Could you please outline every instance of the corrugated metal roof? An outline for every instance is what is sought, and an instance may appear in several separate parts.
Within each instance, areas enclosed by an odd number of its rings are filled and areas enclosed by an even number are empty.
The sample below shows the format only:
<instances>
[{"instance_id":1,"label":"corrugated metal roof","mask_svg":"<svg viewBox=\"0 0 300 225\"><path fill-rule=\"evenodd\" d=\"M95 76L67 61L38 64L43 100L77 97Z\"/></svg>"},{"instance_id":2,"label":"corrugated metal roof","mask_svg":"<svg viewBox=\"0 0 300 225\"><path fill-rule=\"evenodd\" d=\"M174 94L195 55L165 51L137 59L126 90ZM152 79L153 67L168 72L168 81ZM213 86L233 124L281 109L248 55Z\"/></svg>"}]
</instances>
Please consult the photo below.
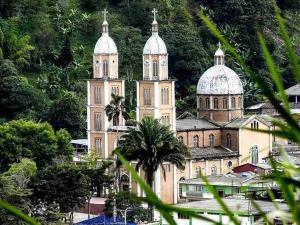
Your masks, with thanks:
<instances>
[{"instance_id":1,"label":"corrugated metal roof","mask_svg":"<svg viewBox=\"0 0 300 225\"><path fill-rule=\"evenodd\" d=\"M189 118L184 119L176 120L176 130L178 131L195 130L210 129L214 129L221 128L216 125L203 118L197 119Z\"/></svg>"},{"instance_id":2,"label":"corrugated metal roof","mask_svg":"<svg viewBox=\"0 0 300 225\"><path fill-rule=\"evenodd\" d=\"M300 84L297 84L285 90L286 94L290 96L300 95Z\"/></svg>"}]
</instances>

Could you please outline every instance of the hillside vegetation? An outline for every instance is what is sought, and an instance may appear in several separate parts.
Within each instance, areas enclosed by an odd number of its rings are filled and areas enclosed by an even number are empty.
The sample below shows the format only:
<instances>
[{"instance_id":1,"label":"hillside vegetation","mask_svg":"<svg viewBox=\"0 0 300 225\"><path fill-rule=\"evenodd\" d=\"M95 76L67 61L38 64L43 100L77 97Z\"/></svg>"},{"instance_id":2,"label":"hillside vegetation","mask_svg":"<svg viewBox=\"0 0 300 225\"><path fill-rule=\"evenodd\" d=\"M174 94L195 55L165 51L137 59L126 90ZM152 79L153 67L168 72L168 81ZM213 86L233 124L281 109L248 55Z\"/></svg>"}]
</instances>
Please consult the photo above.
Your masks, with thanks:
<instances>
[{"instance_id":1,"label":"hillside vegetation","mask_svg":"<svg viewBox=\"0 0 300 225\"><path fill-rule=\"evenodd\" d=\"M135 84L133 80L142 79L142 49L151 32L152 8L158 8L159 33L167 44L169 55L169 69L170 77L177 79L177 108L179 112L187 110L195 113L196 107L195 95L197 81L203 72L213 64L213 55L217 45L217 41L199 19L199 11L203 10L218 26L223 33L239 51L253 69L268 81L269 77L258 44L256 32L261 31L267 39L267 43L283 73L286 88L294 84L287 58L284 52L282 41L278 35L271 0L205 0L201 1L191 0L117 0L111 1L89 0L2 0L0 6L0 118L2 122L17 119L24 119L49 122L55 129L66 128L74 138L85 137L85 131L86 79L92 78L92 57L94 45L101 34L102 15L101 11L106 7L109 12L108 18L110 35L116 42L119 53L119 76L127 80L126 104L130 111L135 108ZM300 5L298 0L276 0L284 17L288 22L292 43L299 54L300 48L300 31L297 25L300 21ZM226 64L231 67L241 76L245 90L245 104L250 105L262 100L254 84L250 82L234 59L227 55Z\"/></svg>"}]
</instances>

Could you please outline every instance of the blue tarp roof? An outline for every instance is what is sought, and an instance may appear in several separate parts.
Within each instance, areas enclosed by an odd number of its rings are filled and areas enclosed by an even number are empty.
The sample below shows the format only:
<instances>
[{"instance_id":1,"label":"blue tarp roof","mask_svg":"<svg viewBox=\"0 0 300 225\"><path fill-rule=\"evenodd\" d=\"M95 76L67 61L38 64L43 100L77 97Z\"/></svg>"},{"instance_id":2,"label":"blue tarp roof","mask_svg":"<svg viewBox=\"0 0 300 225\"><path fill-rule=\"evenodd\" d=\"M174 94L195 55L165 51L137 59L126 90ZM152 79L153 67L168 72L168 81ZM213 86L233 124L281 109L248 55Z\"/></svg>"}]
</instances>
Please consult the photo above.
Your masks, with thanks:
<instances>
[{"instance_id":1,"label":"blue tarp roof","mask_svg":"<svg viewBox=\"0 0 300 225\"><path fill-rule=\"evenodd\" d=\"M74 224L77 225L111 225L115 223L113 223L113 219L114 218L110 217L104 215L102 215L88 220L82 221L78 223ZM124 223L124 219L120 217L116 217L116 222L115 224L123 225ZM136 223L127 222L127 225L136 225Z\"/></svg>"}]
</instances>

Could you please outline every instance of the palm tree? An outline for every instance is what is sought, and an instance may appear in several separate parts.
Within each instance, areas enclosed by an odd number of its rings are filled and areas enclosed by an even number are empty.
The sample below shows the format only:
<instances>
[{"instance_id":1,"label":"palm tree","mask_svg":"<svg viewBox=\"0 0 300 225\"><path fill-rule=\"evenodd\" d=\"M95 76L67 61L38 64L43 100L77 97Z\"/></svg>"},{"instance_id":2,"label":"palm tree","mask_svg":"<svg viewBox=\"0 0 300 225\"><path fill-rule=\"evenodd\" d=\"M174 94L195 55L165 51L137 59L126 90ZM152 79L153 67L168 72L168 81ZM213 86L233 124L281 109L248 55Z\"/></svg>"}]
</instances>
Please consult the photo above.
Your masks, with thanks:
<instances>
[{"instance_id":1,"label":"palm tree","mask_svg":"<svg viewBox=\"0 0 300 225\"><path fill-rule=\"evenodd\" d=\"M124 97L113 94L111 96L112 98L110 102L110 104L106 105L105 110L105 112L107 116L109 121L113 120L113 125L115 126L119 126L119 119L121 114L122 116L125 120L128 119L128 114L126 111Z\"/></svg>"},{"instance_id":2,"label":"palm tree","mask_svg":"<svg viewBox=\"0 0 300 225\"><path fill-rule=\"evenodd\" d=\"M119 149L121 154L129 161L137 161L136 169L142 169L145 173L146 182L153 188L154 176L156 171L161 167L163 174L165 180L166 178L166 172L163 165L164 162L169 162L176 165L177 168L184 169L185 165L185 158L189 156L189 152L187 147L175 137L174 133L170 130L169 126L162 125L158 120L151 117L145 117L141 122L137 124L137 129L130 129L129 133L123 135ZM148 203L149 215L148 214L149 221L153 221L153 206Z\"/></svg>"}]
</instances>

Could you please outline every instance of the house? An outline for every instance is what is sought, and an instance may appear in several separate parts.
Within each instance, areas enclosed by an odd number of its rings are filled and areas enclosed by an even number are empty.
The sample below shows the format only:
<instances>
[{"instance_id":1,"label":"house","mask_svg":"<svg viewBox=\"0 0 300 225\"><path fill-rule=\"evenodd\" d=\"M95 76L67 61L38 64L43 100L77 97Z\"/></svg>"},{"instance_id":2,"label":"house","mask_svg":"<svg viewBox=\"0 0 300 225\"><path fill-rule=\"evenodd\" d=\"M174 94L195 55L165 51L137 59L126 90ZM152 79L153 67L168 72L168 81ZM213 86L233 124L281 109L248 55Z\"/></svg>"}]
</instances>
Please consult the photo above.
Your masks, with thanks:
<instances>
[{"instance_id":1,"label":"house","mask_svg":"<svg viewBox=\"0 0 300 225\"><path fill-rule=\"evenodd\" d=\"M221 197L236 195L245 196L246 193L251 191L262 191L272 187L273 186L272 182L262 180L257 174L250 172L246 173L238 174L233 173L224 175L210 176L206 176L210 185L214 186ZM207 184L200 178L195 178L191 179L183 180L179 181L179 194L180 198L192 201L204 199L214 198Z\"/></svg>"},{"instance_id":2,"label":"house","mask_svg":"<svg viewBox=\"0 0 300 225\"><path fill-rule=\"evenodd\" d=\"M254 201L260 207L261 211L258 211L253 205L249 199L242 199L224 198L223 201L234 214L234 215L238 217L241 225L248 225L257 224L258 219L264 214L272 212L276 209L273 203L269 201ZM216 199L208 199L210 200L196 201L179 204L175 205L179 207L192 209L202 215L222 224L232 224L228 222L231 221L230 220L226 212L222 208ZM211 225L212 223L199 219L194 218L190 218L180 214L174 213L173 217L178 225ZM289 209L287 204L282 203L278 203L279 210L286 211ZM168 225L163 219L162 225ZM273 220L273 224L277 225L277 222ZM279 222L278 224L283 224Z\"/></svg>"},{"instance_id":3,"label":"house","mask_svg":"<svg viewBox=\"0 0 300 225\"><path fill-rule=\"evenodd\" d=\"M255 165L250 163L246 163L246 164L241 165L234 168L231 170L235 173L239 173L252 172L260 175L264 175L268 174L271 170L272 169L271 166L265 163L257 164Z\"/></svg>"}]
</instances>

